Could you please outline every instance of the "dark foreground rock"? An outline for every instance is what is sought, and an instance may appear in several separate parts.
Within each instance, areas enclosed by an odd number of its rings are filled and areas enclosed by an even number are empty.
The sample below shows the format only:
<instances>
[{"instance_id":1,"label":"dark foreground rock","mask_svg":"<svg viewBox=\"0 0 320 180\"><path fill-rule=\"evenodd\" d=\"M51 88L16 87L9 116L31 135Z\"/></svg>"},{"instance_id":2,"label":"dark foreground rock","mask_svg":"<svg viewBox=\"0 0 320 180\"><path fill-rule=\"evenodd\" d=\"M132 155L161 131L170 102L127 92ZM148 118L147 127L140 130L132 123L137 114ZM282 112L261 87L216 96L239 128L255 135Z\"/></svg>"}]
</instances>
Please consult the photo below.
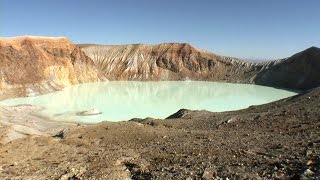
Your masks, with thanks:
<instances>
[{"instance_id":1,"label":"dark foreground rock","mask_svg":"<svg viewBox=\"0 0 320 180\"><path fill-rule=\"evenodd\" d=\"M227 179L320 179L320 88L316 88L300 95L264 105L254 106L244 110L220 113L215 113L203 111L194 111L182 110L187 115L177 119L159 120L149 118L138 122L102 123L96 125L75 127L63 130L63 138L36 136L28 136L0 146L0 179L117 179L129 178L136 179Z\"/></svg>"}]
</instances>

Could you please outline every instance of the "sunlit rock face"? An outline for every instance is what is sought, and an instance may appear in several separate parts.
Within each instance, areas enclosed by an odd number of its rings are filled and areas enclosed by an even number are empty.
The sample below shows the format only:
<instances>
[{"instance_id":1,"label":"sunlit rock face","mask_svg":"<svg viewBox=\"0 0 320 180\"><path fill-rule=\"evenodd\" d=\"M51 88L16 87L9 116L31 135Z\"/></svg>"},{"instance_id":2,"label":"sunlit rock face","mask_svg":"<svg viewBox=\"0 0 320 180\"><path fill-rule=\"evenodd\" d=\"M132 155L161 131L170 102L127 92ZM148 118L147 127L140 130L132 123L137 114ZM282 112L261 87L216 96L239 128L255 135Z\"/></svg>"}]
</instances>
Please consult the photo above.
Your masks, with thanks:
<instances>
[{"instance_id":1,"label":"sunlit rock face","mask_svg":"<svg viewBox=\"0 0 320 180\"><path fill-rule=\"evenodd\" d=\"M252 63L229 57L221 56L193 47L189 44L169 43L163 43L165 44L153 45L134 44L128 45L79 45L88 56L91 57L97 66L109 79L117 80L198 80L219 81L243 83L248 83L294 89L309 89L320 85L320 49L313 47L285 59L272 61L263 63Z\"/></svg>"},{"instance_id":2,"label":"sunlit rock face","mask_svg":"<svg viewBox=\"0 0 320 180\"><path fill-rule=\"evenodd\" d=\"M0 96L17 96L34 95L48 92L63 88L68 85L80 83L99 81L98 72L92 60L85 55L80 49L65 38L36 37L28 36L22 36L24 37L6 38L0 38Z\"/></svg>"},{"instance_id":3,"label":"sunlit rock face","mask_svg":"<svg viewBox=\"0 0 320 180\"><path fill-rule=\"evenodd\" d=\"M255 68L252 63L245 62L235 58L225 57L220 56L195 48L189 44L169 43L163 43L165 44L153 45L134 44L130 45L104 45L82 45L82 48L85 53L94 60L97 65L109 79L118 80L203 80L222 81L235 82L248 82L252 81L249 77L254 73Z\"/></svg>"}]
</instances>

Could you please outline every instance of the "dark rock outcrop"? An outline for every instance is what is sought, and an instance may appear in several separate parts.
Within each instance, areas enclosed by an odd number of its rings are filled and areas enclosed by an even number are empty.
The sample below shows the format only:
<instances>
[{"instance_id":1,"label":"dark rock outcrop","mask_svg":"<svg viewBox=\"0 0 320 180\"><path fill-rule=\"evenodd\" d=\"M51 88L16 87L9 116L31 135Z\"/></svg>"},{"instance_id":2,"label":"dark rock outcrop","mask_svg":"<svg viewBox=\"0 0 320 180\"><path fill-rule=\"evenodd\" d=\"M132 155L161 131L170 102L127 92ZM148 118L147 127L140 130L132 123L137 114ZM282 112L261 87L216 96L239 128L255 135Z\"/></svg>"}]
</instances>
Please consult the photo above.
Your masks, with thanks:
<instances>
[{"instance_id":1,"label":"dark rock outcrop","mask_svg":"<svg viewBox=\"0 0 320 180\"><path fill-rule=\"evenodd\" d=\"M183 118L189 114L190 112L190 110L185 109L181 109L179 110L175 113L166 118L166 119L170 119Z\"/></svg>"}]
</instances>

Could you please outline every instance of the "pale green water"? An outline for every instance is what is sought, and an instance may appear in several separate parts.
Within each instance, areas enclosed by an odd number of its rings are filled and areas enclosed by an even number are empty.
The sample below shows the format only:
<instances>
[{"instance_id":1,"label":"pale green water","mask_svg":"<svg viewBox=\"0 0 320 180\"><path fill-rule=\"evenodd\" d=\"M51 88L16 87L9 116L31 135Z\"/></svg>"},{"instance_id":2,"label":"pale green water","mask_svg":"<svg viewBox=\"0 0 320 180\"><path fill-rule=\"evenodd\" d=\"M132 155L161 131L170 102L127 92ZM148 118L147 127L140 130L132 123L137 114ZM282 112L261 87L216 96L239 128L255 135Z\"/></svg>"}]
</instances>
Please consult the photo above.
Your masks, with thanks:
<instances>
[{"instance_id":1,"label":"pale green water","mask_svg":"<svg viewBox=\"0 0 320 180\"><path fill-rule=\"evenodd\" d=\"M6 105L29 104L43 106L45 109L38 113L58 121L73 121L85 123L94 123L102 121L115 121L128 120L134 118L144 118L148 117L161 118L165 118L183 108L197 110L203 109L217 112L235 110L246 108L251 105L255 105L267 103L291 96L297 93L289 91L268 87L253 85L211 82L193 81L171 81L149 82L125 81L112 81L110 82L84 84L67 87L62 91L34 97L10 99L4 101L0 101L0 105ZM87 110L93 108L97 109L103 114L92 116L76 116L76 112Z\"/></svg>"}]
</instances>

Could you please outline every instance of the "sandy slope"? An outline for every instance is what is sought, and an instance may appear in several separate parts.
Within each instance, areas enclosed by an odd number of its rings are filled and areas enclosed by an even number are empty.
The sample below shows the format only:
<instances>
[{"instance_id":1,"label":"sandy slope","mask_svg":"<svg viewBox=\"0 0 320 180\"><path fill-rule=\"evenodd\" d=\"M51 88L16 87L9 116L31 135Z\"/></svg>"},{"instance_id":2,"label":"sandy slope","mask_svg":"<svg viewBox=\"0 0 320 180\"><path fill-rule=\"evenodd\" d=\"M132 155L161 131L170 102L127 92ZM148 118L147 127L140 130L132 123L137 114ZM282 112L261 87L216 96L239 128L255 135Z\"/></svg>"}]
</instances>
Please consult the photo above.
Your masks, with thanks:
<instances>
[{"instance_id":1,"label":"sandy slope","mask_svg":"<svg viewBox=\"0 0 320 180\"><path fill-rule=\"evenodd\" d=\"M33 111L34 112L41 110L41 108L39 107L28 105L18 105L20 106L4 107L0 107L0 124L1 128L0 137L0 143L5 144L16 139L21 138L28 137L26 136L30 135L51 136L64 129L77 125L73 123L67 123L51 121L47 119L33 115Z\"/></svg>"}]
</instances>

